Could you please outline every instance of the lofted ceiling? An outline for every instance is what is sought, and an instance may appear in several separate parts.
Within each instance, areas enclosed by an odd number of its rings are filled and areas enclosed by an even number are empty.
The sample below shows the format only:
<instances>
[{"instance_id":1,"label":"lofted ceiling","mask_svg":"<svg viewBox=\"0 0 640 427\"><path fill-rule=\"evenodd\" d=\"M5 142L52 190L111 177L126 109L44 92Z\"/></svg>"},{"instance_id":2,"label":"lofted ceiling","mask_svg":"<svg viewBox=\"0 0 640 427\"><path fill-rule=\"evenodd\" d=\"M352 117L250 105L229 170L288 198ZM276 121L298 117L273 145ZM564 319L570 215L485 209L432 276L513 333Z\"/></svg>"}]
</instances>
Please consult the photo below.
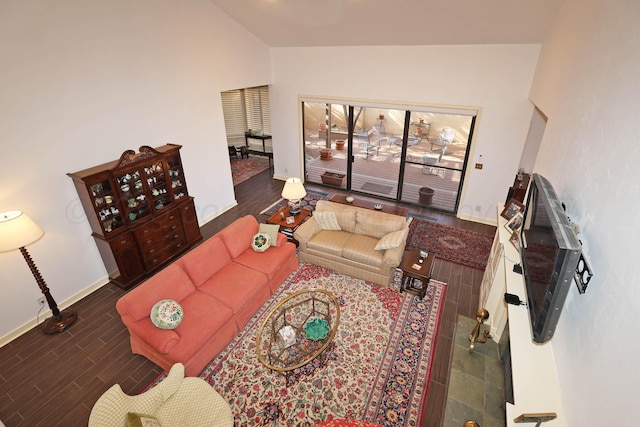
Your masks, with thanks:
<instances>
[{"instance_id":1,"label":"lofted ceiling","mask_svg":"<svg viewBox=\"0 0 640 427\"><path fill-rule=\"evenodd\" d=\"M496 44L541 44L564 0L209 0L268 45L272 47L335 46L397 45Z\"/></svg>"}]
</instances>

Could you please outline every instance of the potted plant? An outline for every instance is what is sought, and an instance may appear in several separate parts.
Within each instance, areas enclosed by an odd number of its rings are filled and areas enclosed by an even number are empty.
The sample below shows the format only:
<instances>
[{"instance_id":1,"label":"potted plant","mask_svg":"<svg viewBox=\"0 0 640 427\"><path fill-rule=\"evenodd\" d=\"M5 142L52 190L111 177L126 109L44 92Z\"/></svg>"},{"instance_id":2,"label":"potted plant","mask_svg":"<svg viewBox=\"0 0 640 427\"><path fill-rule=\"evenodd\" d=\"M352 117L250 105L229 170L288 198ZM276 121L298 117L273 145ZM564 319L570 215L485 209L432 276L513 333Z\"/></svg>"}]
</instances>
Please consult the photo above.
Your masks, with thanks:
<instances>
[{"instance_id":1,"label":"potted plant","mask_svg":"<svg viewBox=\"0 0 640 427\"><path fill-rule=\"evenodd\" d=\"M319 150L321 160L331 160L332 158L332 150L327 148L324 148Z\"/></svg>"},{"instance_id":2,"label":"potted plant","mask_svg":"<svg viewBox=\"0 0 640 427\"><path fill-rule=\"evenodd\" d=\"M433 199L434 191L432 188L427 187L423 187L419 189L419 203L426 205L428 205L432 203Z\"/></svg>"}]
</instances>

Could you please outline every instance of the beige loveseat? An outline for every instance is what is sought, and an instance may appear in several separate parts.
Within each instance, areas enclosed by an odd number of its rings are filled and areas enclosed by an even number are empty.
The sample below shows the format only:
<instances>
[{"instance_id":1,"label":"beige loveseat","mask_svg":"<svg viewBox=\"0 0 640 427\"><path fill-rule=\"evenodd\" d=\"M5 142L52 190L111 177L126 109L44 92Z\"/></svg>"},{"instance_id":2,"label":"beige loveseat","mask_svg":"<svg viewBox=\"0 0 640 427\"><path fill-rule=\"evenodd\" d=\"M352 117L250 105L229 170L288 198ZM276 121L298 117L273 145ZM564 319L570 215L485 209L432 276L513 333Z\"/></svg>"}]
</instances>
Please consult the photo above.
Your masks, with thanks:
<instances>
[{"instance_id":1,"label":"beige loveseat","mask_svg":"<svg viewBox=\"0 0 640 427\"><path fill-rule=\"evenodd\" d=\"M328 268L343 274L373 282L388 287L396 267L401 263L409 228L404 217L367 209L322 200L317 203L313 216L299 227L294 233L294 237L299 243L299 260Z\"/></svg>"}]
</instances>

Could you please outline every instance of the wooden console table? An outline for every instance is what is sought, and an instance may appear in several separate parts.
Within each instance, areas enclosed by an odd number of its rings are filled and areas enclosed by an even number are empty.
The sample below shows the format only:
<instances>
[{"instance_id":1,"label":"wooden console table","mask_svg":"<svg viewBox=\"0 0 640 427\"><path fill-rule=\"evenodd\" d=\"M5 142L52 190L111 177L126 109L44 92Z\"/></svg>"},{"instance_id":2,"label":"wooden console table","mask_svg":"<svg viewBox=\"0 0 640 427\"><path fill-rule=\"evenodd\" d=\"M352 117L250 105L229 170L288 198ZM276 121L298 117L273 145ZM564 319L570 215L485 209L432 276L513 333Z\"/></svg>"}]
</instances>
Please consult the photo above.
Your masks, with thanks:
<instances>
[{"instance_id":1,"label":"wooden console table","mask_svg":"<svg viewBox=\"0 0 640 427\"><path fill-rule=\"evenodd\" d=\"M272 141L272 136L266 134L260 135L256 135L251 133L245 132L245 144L246 150L251 153L257 155L264 156L268 157L269 163L269 168L272 168L273 151L267 151L266 141ZM262 141L262 150L258 150L252 149L249 143L249 139L254 139Z\"/></svg>"},{"instance_id":2,"label":"wooden console table","mask_svg":"<svg viewBox=\"0 0 640 427\"><path fill-rule=\"evenodd\" d=\"M404 207L397 206L379 203L356 198L351 202L347 202L346 198L347 196L343 194L333 194L329 199L329 201L342 204L351 205L362 208L380 211L383 212L395 215L406 217L408 213L408 209ZM375 209L374 205L380 204L383 209Z\"/></svg>"}]
</instances>

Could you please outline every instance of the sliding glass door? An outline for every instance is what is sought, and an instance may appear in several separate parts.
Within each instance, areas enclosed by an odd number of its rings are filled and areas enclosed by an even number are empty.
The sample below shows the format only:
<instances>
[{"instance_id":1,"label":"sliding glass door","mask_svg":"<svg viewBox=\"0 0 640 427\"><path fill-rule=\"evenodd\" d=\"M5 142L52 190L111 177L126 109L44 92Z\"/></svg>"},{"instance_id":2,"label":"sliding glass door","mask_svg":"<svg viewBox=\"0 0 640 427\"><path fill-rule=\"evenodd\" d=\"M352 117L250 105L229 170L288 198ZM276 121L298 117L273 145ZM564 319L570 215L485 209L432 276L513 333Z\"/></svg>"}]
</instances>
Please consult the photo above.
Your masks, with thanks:
<instances>
[{"instance_id":1,"label":"sliding glass door","mask_svg":"<svg viewBox=\"0 0 640 427\"><path fill-rule=\"evenodd\" d=\"M475 121L475 110L446 110L421 106L393 106L376 103L369 104L358 102L334 103L305 100L303 104L304 143L305 155L305 175L307 181L340 188L381 198L427 206L434 209L456 213L458 205Z\"/></svg>"}]
</instances>

